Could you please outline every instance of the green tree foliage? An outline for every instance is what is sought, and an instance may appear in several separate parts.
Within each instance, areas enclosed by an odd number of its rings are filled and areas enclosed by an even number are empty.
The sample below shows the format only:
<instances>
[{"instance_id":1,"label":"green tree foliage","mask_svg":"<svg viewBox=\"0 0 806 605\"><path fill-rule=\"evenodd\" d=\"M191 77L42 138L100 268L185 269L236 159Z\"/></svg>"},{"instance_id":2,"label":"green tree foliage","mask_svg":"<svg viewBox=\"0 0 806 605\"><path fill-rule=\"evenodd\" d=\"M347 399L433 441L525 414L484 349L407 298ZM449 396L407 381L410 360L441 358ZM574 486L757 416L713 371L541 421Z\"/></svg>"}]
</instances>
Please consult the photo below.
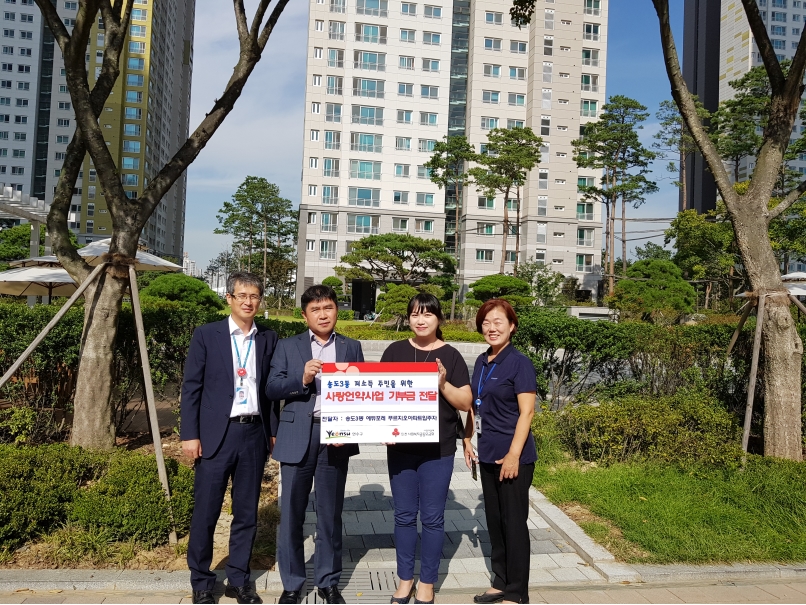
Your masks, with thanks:
<instances>
[{"instance_id":1,"label":"green tree foliage","mask_svg":"<svg viewBox=\"0 0 806 605\"><path fill-rule=\"evenodd\" d=\"M666 249L652 242L648 242L644 247L638 246L635 249L635 256L637 260L672 260L672 251Z\"/></svg>"},{"instance_id":2,"label":"green tree foliage","mask_svg":"<svg viewBox=\"0 0 806 605\"><path fill-rule=\"evenodd\" d=\"M585 125L582 138L572 141L578 167L602 171L602 176L599 183L589 184L580 182L578 189L585 200L599 201L604 205L606 212L606 251L609 279L609 292L613 294L615 263L615 213L617 201L621 200L622 218L626 218L626 207L628 203L636 207L643 203L645 196L658 190L656 184L647 178L651 162L657 155L644 147L637 135L648 115L646 107L626 96L614 95L603 107L598 120ZM626 259L626 222L622 220L622 259Z\"/></svg>"},{"instance_id":3,"label":"green tree foliage","mask_svg":"<svg viewBox=\"0 0 806 605\"><path fill-rule=\"evenodd\" d=\"M0 230L0 270L6 269L9 261L25 259L30 257L30 248L31 228L29 224L22 224L16 226L4 228ZM38 256L44 255L45 251L44 247L46 234L46 229L44 225L40 225L39 247ZM71 232L71 242L78 247L75 233Z\"/></svg>"},{"instance_id":4,"label":"green tree foliage","mask_svg":"<svg viewBox=\"0 0 806 605\"><path fill-rule=\"evenodd\" d=\"M613 307L620 310L625 318L654 316L652 314L668 314L669 310L677 314L690 312L695 302L695 292L693 287L683 279L681 269L671 261L657 260L643 260L632 264L627 271L627 278L619 281L610 302Z\"/></svg>"},{"instance_id":5,"label":"green tree foliage","mask_svg":"<svg viewBox=\"0 0 806 605\"><path fill-rule=\"evenodd\" d=\"M291 277L296 266L296 237L298 230L298 211L294 210L291 201L280 196L279 187L262 177L247 176L230 200L225 202L217 215L220 225L214 232L233 236L238 249L242 251L239 266L243 263L245 269L263 276L267 295L270 291L280 302L284 296L291 296L292 284Z\"/></svg>"},{"instance_id":6,"label":"green tree foliage","mask_svg":"<svg viewBox=\"0 0 806 605\"><path fill-rule=\"evenodd\" d=\"M494 274L483 277L470 285L470 289L468 293L466 303L478 306L490 299L497 298L506 300L515 306L531 305L532 301L530 284L518 277L508 275Z\"/></svg>"},{"instance_id":7,"label":"green tree foliage","mask_svg":"<svg viewBox=\"0 0 806 605\"><path fill-rule=\"evenodd\" d=\"M654 136L655 142L651 145L663 158L668 160L667 171L675 175L679 175L679 180L675 180L674 184L681 189L681 196L685 204L687 197L686 185L687 179L687 161L697 150L694 139L686 126L677 106L673 100L665 100L660 103L659 110L656 114L660 129ZM695 95L694 100L701 120L705 120L709 117L709 113Z\"/></svg>"},{"instance_id":8,"label":"green tree foliage","mask_svg":"<svg viewBox=\"0 0 806 605\"><path fill-rule=\"evenodd\" d=\"M665 233L665 243L674 242L675 253L672 259L688 279L703 279L719 281L730 287L730 278L734 269L740 262L735 245L733 229L725 214L724 206L720 204L717 209L706 214L700 214L693 210L689 210L679 213Z\"/></svg>"},{"instance_id":9,"label":"green tree foliage","mask_svg":"<svg viewBox=\"0 0 806 605\"><path fill-rule=\"evenodd\" d=\"M212 291L206 283L198 279L179 273L162 274L148 285L141 293L144 299L152 299L156 298L193 305L210 307L223 310L224 305L218 295Z\"/></svg>"},{"instance_id":10,"label":"green tree foliage","mask_svg":"<svg viewBox=\"0 0 806 605\"><path fill-rule=\"evenodd\" d=\"M322 285L328 286L334 289L338 295L343 294L343 282L338 278L334 276L329 276L322 281Z\"/></svg>"},{"instance_id":11,"label":"green tree foliage","mask_svg":"<svg viewBox=\"0 0 806 605\"><path fill-rule=\"evenodd\" d=\"M561 292L563 284L566 278L563 274L552 270L551 267L542 262L537 262L533 258L528 261L522 263L519 269L517 277L530 285L530 294L534 299L535 304L542 306L550 306L556 304L558 298Z\"/></svg>"},{"instance_id":12,"label":"green tree foliage","mask_svg":"<svg viewBox=\"0 0 806 605\"><path fill-rule=\"evenodd\" d=\"M378 297L376 303L376 308L383 318L394 317L397 321L399 327L406 319L407 308L410 300L420 292L417 289L407 284L388 284L386 291L381 293Z\"/></svg>"},{"instance_id":13,"label":"green tree foliage","mask_svg":"<svg viewBox=\"0 0 806 605\"><path fill-rule=\"evenodd\" d=\"M500 273L504 275L508 238L512 235L516 235L515 250L520 250L520 225L521 187L525 184L528 174L540 160L540 150L543 139L535 135L530 127L506 129L496 128L489 131L486 144L485 152L476 157L477 166L469 170L477 188L490 198L499 193L504 196L504 216ZM515 220L511 225L509 215L510 205L514 203L516 214ZM514 272L518 272L518 257L516 252ZM514 200L509 196L514 193Z\"/></svg>"},{"instance_id":14,"label":"green tree foliage","mask_svg":"<svg viewBox=\"0 0 806 605\"><path fill-rule=\"evenodd\" d=\"M440 189L444 189L446 194L446 211L453 207L454 211L452 224L446 225L446 244L456 250L458 255L461 244L461 231L457 229L464 204L464 190L470 179L467 168L470 163L476 161L478 156L463 134L455 136L447 136L435 144L432 157L423 165L430 171L430 178Z\"/></svg>"},{"instance_id":15,"label":"green tree foliage","mask_svg":"<svg viewBox=\"0 0 806 605\"><path fill-rule=\"evenodd\" d=\"M368 236L353 242L351 251L341 257L341 265L336 268L336 272L348 281L356 279L379 282L383 290L389 284L401 283L411 285L427 282L430 278L442 275L453 275L455 271L454 257L444 251L444 242L436 239L424 239L405 234L384 234Z\"/></svg>"}]
</instances>

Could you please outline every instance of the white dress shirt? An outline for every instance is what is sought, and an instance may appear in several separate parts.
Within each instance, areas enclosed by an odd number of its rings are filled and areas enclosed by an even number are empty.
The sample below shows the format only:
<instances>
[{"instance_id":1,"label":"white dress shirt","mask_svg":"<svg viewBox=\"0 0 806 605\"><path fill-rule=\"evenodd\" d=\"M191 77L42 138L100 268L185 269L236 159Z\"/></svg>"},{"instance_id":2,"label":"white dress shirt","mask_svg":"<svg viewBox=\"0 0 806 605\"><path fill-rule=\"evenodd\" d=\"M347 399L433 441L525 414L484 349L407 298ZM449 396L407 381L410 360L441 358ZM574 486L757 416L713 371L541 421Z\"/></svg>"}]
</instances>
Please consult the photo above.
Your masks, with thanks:
<instances>
[{"instance_id":1,"label":"white dress shirt","mask_svg":"<svg viewBox=\"0 0 806 605\"><path fill-rule=\"evenodd\" d=\"M241 330L230 316L228 320L235 390L240 386L241 380L237 373L239 366L235 343L237 343L241 361L248 374L243 378L243 385L247 390L246 403L238 403L237 397L234 397L230 417L259 414L256 368L255 360L257 356L255 337L257 328L253 321L250 331L245 333ZM245 360L250 341L251 341L251 348L247 359Z\"/></svg>"},{"instance_id":2,"label":"white dress shirt","mask_svg":"<svg viewBox=\"0 0 806 605\"><path fill-rule=\"evenodd\" d=\"M335 331L331 333L328 339L324 344L320 343L318 339L309 328L309 334L311 346L312 359L317 359L327 363L336 363L335 338ZM315 376L316 398L313 413L315 417L319 417L321 413L321 372Z\"/></svg>"}]
</instances>

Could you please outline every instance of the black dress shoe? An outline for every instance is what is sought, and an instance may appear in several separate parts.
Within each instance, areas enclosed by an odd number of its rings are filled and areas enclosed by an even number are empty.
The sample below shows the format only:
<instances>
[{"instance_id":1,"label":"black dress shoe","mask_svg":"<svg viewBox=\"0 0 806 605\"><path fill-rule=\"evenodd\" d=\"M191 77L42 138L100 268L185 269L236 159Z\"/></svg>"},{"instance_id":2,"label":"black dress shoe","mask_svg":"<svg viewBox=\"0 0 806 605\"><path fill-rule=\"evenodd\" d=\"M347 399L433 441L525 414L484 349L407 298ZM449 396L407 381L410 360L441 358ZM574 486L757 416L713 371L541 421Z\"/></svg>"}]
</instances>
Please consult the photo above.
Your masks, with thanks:
<instances>
[{"instance_id":1,"label":"black dress shoe","mask_svg":"<svg viewBox=\"0 0 806 605\"><path fill-rule=\"evenodd\" d=\"M202 604L206 605L215 604L212 590L202 590L198 591L194 590L193 593L192 602L195 604Z\"/></svg>"},{"instance_id":2,"label":"black dress shoe","mask_svg":"<svg viewBox=\"0 0 806 605\"><path fill-rule=\"evenodd\" d=\"M325 588L318 588L318 595L325 603L332 604L344 604L346 603L337 586L335 585Z\"/></svg>"},{"instance_id":3,"label":"black dress shoe","mask_svg":"<svg viewBox=\"0 0 806 605\"><path fill-rule=\"evenodd\" d=\"M262 599L257 594L251 584L246 584L248 585L238 587L227 585L225 589L225 596L236 599L238 604L258 604L262 603Z\"/></svg>"},{"instance_id":4,"label":"black dress shoe","mask_svg":"<svg viewBox=\"0 0 806 605\"><path fill-rule=\"evenodd\" d=\"M283 604L300 604L302 600L302 593L299 591L288 591L284 590L279 598L278 603Z\"/></svg>"},{"instance_id":5,"label":"black dress shoe","mask_svg":"<svg viewBox=\"0 0 806 605\"><path fill-rule=\"evenodd\" d=\"M502 590L501 592L491 593L483 593L479 595L474 596L474 603L489 604L502 602L504 599L504 593Z\"/></svg>"}]
</instances>

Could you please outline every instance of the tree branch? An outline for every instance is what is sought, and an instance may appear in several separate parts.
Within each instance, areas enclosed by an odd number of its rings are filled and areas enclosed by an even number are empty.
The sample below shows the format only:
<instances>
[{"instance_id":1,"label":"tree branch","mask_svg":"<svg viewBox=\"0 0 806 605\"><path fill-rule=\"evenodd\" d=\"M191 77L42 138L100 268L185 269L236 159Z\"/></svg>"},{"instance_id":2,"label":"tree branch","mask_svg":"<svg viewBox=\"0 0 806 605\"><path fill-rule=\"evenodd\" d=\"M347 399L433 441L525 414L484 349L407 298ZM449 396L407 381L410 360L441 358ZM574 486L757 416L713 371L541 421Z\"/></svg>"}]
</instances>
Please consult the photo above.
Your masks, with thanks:
<instances>
[{"instance_id":1,"label":"tree branch","mask_svg":"<svg viewBox=\"0 0 806 605\"><path fill-rule=\"evenodd\" d=\"M669 19L669 9L668 0L653 0L659 21L662 46L667 72L672 88L672 94L692 137L706 161L719 189L720 193L728 206L732 206L736 196L721 158L713 143L707 135L698 114L696 106L683 78L674 41Z\"/></svg>"},{"instance_id":2,"label":"tree branch","mask_svg":"<svg viewBox=\"0 0 806 605\"><path fill-rule=\"evenodd\" d=\"M243 46L244 41L250 37L247 22L243 0L234 0L233 3L236 21L236 25L238 37Z\"/></svg>"},{"instance_id":3,"label":"tree branch","mask_svg":"<svg viewBox=\"0 0 806 605\"><path fill-rule=\"evenodd\" d=\"M771 85L773 95L778 95L782 94L785 86L785 80L784 75L768 35L767 28L762 19L757 5L755 0L742 0L748 22L760 54L765 66Z\"/></svg>"},{"instance_id":4,"label":"tree branch","mask_svg":"<svg viewBox=\"0 0 806 605\"><path fill-rule=\"evenodd\" d=\"M62 264L73 277L83 281L90 272L90 267L77 252L71 241L68 226L68 215L74 188L86 154L86 148L79 128L77 128L66 151L66 158L62 167L47 220L48 229L53 241L53 249ZM94 117L98 118L119 74L119 58L124 42L133 3L133 0L127 0L123 23L119 22L119 2L113 10L108 0L102 0L101 6L108 35L105 40L104 59L101 72L90 94L90 104Z\"/></svg>"},{"instance_id":5,"label":"tree branch","mask_svg":"<svg viewBox=\"0 0 806 605\"><path fill-rule=\"evenodd\" d=\"M249 32L250 37L254 39L258 39L262 22L271 0L261 0L256 10Z\"/></svg>"},{"instance_id":6,"label":"tree branch","mask_svg":"<svg viewBox=\"0 0 806 605\"><path fill-rule=\"evenodd\" d=\"M768 212L768 223L782 214L796 202L797 202L804 193L806 193L806 180L804 180L782 200L773 208Z\"/></svg>"},{"instance_id":7,"label":"tree branch","mask_svg":"<svg viewBox=\"0 0 806 605\"><path fill-rule=\"evenodd\" d=\"M46 23L51 31L63 54L69 49L71 37L58 14L56 7L50 0L36 0L36 3L40 10Z\"/></svg>"},{"instance_id":8,"label":"tree branch","mask_svg":"<svg viewBox=\"0 0 806 605\"><path fill-rule=\"evenodd\" d=\"M273 30L289 0L279 0L278 4L276 4L258 40L258 45L261 51L264 49Z\"/></svg>"},{"instance_id":9,"label":"tree branch","mask_svg":"<svg viewBox=\"0 0 806 605\"><path fill-rule=\"evenodd\" d=\"M136 223L141 229L162 198L199 154L232 110L255 66L262 56L262 52L275 24L289 0L280 0L273 10L258 42L247 33L247 40L241 40L241 50L238 61L223 94L215 103L213 107L178 151L150 182L140 198ZM237 17L238 12L242 6L242 0L233 0Z\"/></svg>"},{"instance_id":10,"label":"tree branch","mask_svg":"<svg viewBox=\"0 0 806 605\"><path fill-rule=\"evenodd\" d=\"M80 2L76 17L75 23L70 41L70 53L85 55L90 31L95 21L95 17L98 11L98 6L99 0L87 0Z\"/></svg>"},{"instance_id":11,"label":"tree branch","mask_svg":"<svg viewBox=\"0 0 806 605\"><path fill-rule=\"evenodd\" d=\"M785 94L788 96L796 92L798 98L802 97L803 89L803 79L806 68L806 27L801 32L801 34L796 52L793 58L787 78Z\"/></svg>"}]
</instances>

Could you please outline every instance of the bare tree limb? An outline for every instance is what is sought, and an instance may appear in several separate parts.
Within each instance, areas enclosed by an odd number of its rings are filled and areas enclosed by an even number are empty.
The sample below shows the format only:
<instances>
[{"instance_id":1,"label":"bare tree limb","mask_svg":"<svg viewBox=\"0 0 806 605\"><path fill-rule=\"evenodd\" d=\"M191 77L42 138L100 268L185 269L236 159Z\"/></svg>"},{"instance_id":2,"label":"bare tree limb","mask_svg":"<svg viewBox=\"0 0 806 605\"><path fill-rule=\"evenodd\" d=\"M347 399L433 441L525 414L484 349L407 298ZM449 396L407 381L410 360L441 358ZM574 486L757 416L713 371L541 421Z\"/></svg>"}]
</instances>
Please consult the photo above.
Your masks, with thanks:
<instances>
[{"instance_id":1,"label":"bare tree limb","mask_svg":"<svg viewBox=\"0 0 806 605\"><path fill-rule=\"evenodd\" d=\"M271 0L261 0L256 10L249 33L250 37L254 39L258 39L262 22Z\"/></svg>"},{"instance_id":2,"label":"bare tree limb","mask_svg":"<svg viewBox=\"0 0 806 605\"><path fill-rule=\"evenodd\" d=\"M36 0L36 3L40 10L59 47L64 54L69 47L70 43L71 37L64 24L57 12L56 6L49 0Z\"/></svg>"},{"instance_id":3,"label":"bare tree limb","mask_svg":"<svg viewBox=\"0 0 806 605\"><path fill-rule=\"evenodd\" d=\"M793 92L793 87L797 92L797 96L799 100L802 95L804 90L803 81L804 73L806 70L806 29L802 29L797 49L792 61L788 75L785 94L790 96Z\"/></svg>"},{"instance_id":4,"label":"bare tree limb","mask_svg":"<svg viewBox=\"0 0 806 605\"><path fill-rule=\"evenodd\" d=\"M244 41L249 38L249 33L243 0L235 0L233 1L238 37L242 46L241 50L243 50Z\"/></svg>"},{"instance_id":5,"label":"bare tree limb","mask_svg":"<svg viewBox=\"0 0 806 605\"><path fill-rule=\"evenodd\" d=\"M182 146L149 183L140 197L136 222L139 227L143 227L151 214L167 192L199 154L232 110L255 66L262 56L262 52L273 29L289 0L280 0L273 10L257 42L247 30L245 39L241 39L241 50L238 61L222 95L215 103L213 107ZM239 10L243 10L242 0L233 0L237 20Z\"/></svg>"},{"instance_id":6,"label":"bare tree limb","mask_svg":"<svg viewBox=\"0 0 806 605\"><path fill-rule=\"evenodd\" d=\"M785 84L785 78L774 50L767 31L767 28L762 19L757 5L755 0L742 0L746 16L755 41L769 77L773 95L782 94Z\"/></svg>"},{"instance_id":7,"label":"bare tree limb","mask_svg":"<svg viewBox=\"0 0 806 605\"><path fill-rule=\"evenodd\" d=\"M782 214L801 198L802 195L806 193L806 179L799 184L797 188L789 192L787 196L782 200L773 208L769 211L768 220L771 221Z\"/></svg>"},{"instance_id":8,"label":"bare tree limb","mask_svg":"<svg viewBox=\"0 0 806 605\"><path fill-rule=\"evenodd\" d=\"M98 11L99 0L87 0L80 3L78 9L72 35L70 41L70 53L74 55L81 54L82 58L86 52L87 43L91 29L95 21L95 17Z\"/></svg>"},{"instance_id":9,"label":"bare tree limb","mask_svg":"<svg viewBox=\"0 0 806 605\"><path fill-rule=\"evenodd\" d=\"M670 24L668 0L653 0L659 22L662 48L667 72L672 88L672 95L678 106L685 122L700 151L706 160L722 196L729 208L736 202L736 196L721 158L713 143L707 135L698 114L696 106L683 78Z\"/></svg>"},{"instance_id":10,"label":"bare tree limb","mask_svg":"<svg viewBox=\"0 0 806 605\"><path fill-rule=\"evenodd\" d=\"M276 4L258 40L258 44L262 52L265 47L270 36L283 11L289 0L279 0L278 4Z\"/></svg>"},{"instance_id":11,"label":"bare tree limb","mask_svg":"<svg viewBox=\"0 0 806 605\"><path fill-rule=\"evenodd\" d=\"M48 230L52 238L53 249L62 264L72 276L83 281L91 270L89 266L77 252L71 241L68 226L68 215L74 188L86 154L86 147L82 138L80 128L77 128L66 151L66 156L56 188L47 221ZM107 27L102 68L90 95L90 103L94 116L98 118L119 74L119 58L124 43L133 4L133 0L126 0L123 22L120 21L120 9L124 4L120 2L113 8L108 0L102 0L100 7Z\"/></svg>"}]
</instances>

